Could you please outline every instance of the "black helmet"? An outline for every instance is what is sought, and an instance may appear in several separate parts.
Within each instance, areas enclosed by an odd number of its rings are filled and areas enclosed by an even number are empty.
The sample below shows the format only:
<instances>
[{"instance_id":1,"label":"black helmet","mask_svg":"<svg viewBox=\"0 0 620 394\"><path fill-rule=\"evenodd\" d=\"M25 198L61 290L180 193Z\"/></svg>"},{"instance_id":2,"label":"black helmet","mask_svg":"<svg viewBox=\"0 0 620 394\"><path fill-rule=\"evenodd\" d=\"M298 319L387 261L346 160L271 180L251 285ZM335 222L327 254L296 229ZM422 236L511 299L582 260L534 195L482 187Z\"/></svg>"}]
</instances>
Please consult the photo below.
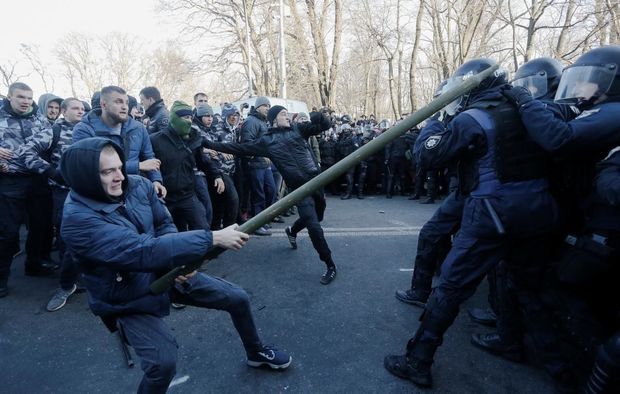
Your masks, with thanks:
<instances>
[{"instance_id":1,"label":"black helmet","mask_svg":"<svg viewBox=\"0 0 620 394\"><path fill-rule=\"evenodd\" d=\"M477 87L467 94L458 98L444 108L449 115L453 115L466 106L467 100L470 94L480 92L495 87L503 85L507 83L507 74L505 70L500 67L491 75L483 80ZM485 58L479 58L465 62L458 68L447 82L444 88L446 91L459 85L465 80L491 67L495 66L497 62L491 59Z\"/></svg>"},{"instance_id":2,"label":"black helmet","mask_svg":"<svg viewBox=\"0 0 620 394\"><path fill-rule=\"evenodd\" d=\"M512 82L512 86L521 86L527 88L531 93L534 98L540 98L550 94L554 94L559 84L563 68L561 63L554 59L547 57L542 57L536 59L530 60L519 67Z\"/></svg>"},{"instance_id":3,"label":"black helmet","mask_svg":"<svg viewBox=\"0 0 620 394\"><path fill-rule=\"evenodd\" d=\"M444 89L448 82L448 80L444 80L438 85L433 95L433 98L435 98L439 96L443 93Z\"/></svg>"},{"instance_id":4,"label":"black helmet","mask_svg":"<svg viewBox=\"0 0 620 394\"><path fill-rule=\"evenodd\" d=\"M610 45L593 49L580 56L575 63L564 70L560 82L555 98L556 102L572 104L579 104L587 106L594 102L603 95L612 96L616 96L620 95L620 45Z\"/></svg>"},{"instance_id":5,"label":"black helmet","mask_svg":"<svg viewBox=\"0 0 620 394\"><path fill-rule=\"evenodd\" d=\"M344 123L351 123L351 117L348 115L346 114L341 117L341 121Z\"/></svg>"}]
</instances>

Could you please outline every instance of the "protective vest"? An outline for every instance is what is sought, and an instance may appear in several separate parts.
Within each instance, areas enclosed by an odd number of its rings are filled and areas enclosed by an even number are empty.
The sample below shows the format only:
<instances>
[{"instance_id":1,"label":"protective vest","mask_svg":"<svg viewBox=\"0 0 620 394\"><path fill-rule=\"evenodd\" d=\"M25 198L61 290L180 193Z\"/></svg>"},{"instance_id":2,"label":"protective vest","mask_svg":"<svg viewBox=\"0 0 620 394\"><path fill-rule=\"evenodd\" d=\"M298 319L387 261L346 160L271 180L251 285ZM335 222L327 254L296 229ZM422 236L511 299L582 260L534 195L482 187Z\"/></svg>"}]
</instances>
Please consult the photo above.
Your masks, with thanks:
<instances>
[{"instance_id":1,"label":"protective vest","mask_svg":"<svg viewBox=\"0 0 620 394\"><path fill-rule=\"evenodd\" d=\"M467 175L460 173L462 184L461 190L476 195L485 196L497 194L500 189L508 192L508 184L517 182L534 181L530 186L535 189L542 189L547 187L548 160L545 152L529 138L516 110L512 105L506 103L488 102L480 102L475 108L471 108L466 111L483 129L487 138L487 146L486 153L477 161L477 178L471 173ZM472 182L462 182L468 179Z\"/></svg>"}]
</instances>

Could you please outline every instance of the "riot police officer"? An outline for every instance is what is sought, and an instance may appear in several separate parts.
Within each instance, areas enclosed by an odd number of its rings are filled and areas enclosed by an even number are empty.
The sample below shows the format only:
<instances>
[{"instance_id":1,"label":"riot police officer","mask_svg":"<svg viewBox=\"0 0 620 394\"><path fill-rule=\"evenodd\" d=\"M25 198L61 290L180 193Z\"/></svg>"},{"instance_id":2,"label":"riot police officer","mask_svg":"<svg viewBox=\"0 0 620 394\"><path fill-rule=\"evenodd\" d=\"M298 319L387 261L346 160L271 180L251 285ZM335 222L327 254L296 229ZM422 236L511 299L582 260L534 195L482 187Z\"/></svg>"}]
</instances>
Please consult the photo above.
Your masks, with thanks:
<instances>
[{"instance_id":1,"label":"riot police officer","mask_svg":"<svg viewBox=\"0 0 620 394\"><path fill-rule=\"evenodd\" d=\"M530 333L537 348L552 349L554 337L545 321L547 317L536 297L544 267L540 251L545 239L544 235L553 229L556 221L555 206L549 191L546 176L546 154L529 139L514 107L504 99L501 92L507 82L505 72L497 70L470 93L460 97L451 105L459 111L444 130L429 128L421 134L415 149L418 160L429 168L441 168L455 161L459 162L459 192L465 196L461 228L453 240L453 245L444 262L438 283L429 297L418 329L407 345L405 356L390 355L385 358L384 365L389 372L424 387L432 386L431 366L437 348L441 345L444 334L456 317L461 303L472 295L483 278L499 261L504 260L518 289L518 300L530 300L521 304L528 316L525 322L532 329ZM467 62L457 69L449 84L457 83L494 65L494 61L487 59L476 59ZM566 366L552 354L545 354L544 364L555 374L563 373Z\"/></svg>"}]
</instances>

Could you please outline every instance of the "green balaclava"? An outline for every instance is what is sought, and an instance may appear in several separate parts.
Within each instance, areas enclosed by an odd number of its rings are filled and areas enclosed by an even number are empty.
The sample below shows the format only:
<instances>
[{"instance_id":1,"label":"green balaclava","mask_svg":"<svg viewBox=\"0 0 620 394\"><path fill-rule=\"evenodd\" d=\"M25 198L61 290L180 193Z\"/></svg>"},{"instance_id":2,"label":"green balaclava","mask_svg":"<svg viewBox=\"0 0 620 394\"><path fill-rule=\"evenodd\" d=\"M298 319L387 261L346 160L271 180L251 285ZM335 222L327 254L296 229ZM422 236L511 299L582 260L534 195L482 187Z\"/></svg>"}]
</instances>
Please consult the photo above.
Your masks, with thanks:
<instances>
[{"instance_id":1,"label":"green balaclava","mask_svg":"<svg viewBox=\"0 0 620 394\"><path fill-rule=\"evenodd\" d=\"M169 119L169 123L173 130L182 138L187 139L189 136L191 129L191 120L186 120L182 118L183 116L192 115L192 110L190 106L184 102L176 100L172 105L170 112Z\"/></svg>"}]
</instances>

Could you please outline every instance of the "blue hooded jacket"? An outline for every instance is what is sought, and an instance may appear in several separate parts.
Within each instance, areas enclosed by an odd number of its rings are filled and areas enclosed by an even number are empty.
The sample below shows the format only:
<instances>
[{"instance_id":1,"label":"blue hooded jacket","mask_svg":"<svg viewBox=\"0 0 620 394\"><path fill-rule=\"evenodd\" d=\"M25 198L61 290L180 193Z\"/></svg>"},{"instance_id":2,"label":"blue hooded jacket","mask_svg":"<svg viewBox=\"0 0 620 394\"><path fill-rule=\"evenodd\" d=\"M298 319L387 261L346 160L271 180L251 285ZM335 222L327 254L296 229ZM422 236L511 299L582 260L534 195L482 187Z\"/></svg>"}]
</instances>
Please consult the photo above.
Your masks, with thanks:
<instances>
[{"instance_id":1,"label":"blue hooded jacket","mask_svg":"<svg viewBox=\"0 0 620 394\"><path fill-rule=\"evenodd\" d=\"M85 138L96 137L103 137L113 141L122 149L125 154L126 160L126 170L128 174L139 174L139 163L142 161L155 158L150 139L145 127L139 122L129 117L122 125L120 135L117 134L101 120L102 109L98 108L93 110L76 125L73 130L73 143L77 142ZM145 174L152 182L156 181L162 183L162 177L160 171L150 171Z\"/></svg>"},{"instance_id":2,"label":"blue hooded jacket","mask_svg":"<svg viewBox=\"0 0 620 394\"><path fill-rule=\"evenodd\" d=\"M169 213L163 203L158 199L153 185L143 177L132 175L127 176L123 184L123 196L116 200L106 194L100 180L99 169L99 159L101 151L106 145L113 145L122 160L124 154L119 147L104 138L88 138L73 144L64 152L61 163L61 171L71 190L64 207L61 233L69 251L74 257L83 273L83 281L89 293L89 305L94 314L105 319L128 313L146 313L161 316L169 314L169 297L167 293L156 295L149 292L149 285L161 274L173 268L202 258L212 244L212 235L210 231L200 230L178 233Z\"/></svg>"}]
</instances>

